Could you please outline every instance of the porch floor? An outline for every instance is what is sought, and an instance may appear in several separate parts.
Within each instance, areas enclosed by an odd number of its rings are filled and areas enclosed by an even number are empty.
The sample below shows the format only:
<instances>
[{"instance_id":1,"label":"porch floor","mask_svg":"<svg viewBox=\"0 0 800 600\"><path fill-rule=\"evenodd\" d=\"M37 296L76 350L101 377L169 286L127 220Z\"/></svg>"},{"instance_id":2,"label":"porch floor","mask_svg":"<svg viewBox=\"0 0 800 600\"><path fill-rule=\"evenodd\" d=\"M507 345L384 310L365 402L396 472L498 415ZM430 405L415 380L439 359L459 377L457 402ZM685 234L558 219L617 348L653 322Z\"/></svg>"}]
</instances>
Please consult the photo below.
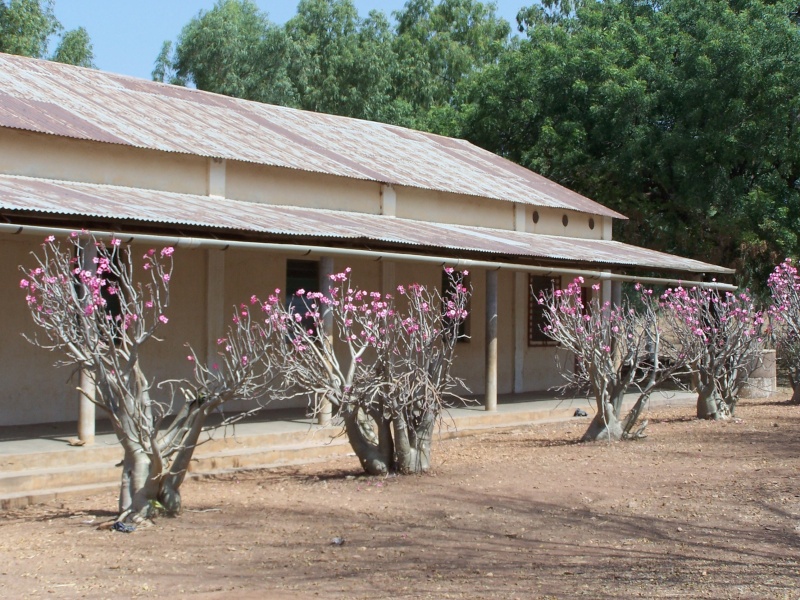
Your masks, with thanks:
<instances>
[{"instance_id":1,"label":"porch floor","mask_svg":"<svg viewBox=\"0 0 800 600\"><path fill-rule=\"evenodd\" d=\"M84 494L118 485L121 450L108 421L97 421L95 444L84 446L73 446L68 443L76 438L75 422L0 427L0 508L9 508L33 503L53 501L72 494ZM209 440L198 447L190 471L193 476L205 476L233 470L277 467L319 461L352 453L339 427L318 425L305 415L305 408L266 410L224 430L217 430ZM571 419L577 407L590 414L580 419L588 421L594 413L593 404L586 398L555 397L549 392L526 393L499 395L497 411L485 411L480 398L475 398L475 403L451 409L438 434L439 439L472 434L488 429L526 426L549 421ZM653 393L650 406L682 405L693 406L696 395L676 390ZM637 396L632 394L626 396L626 405L632 405Z\"/></svg>"}]
</instances>

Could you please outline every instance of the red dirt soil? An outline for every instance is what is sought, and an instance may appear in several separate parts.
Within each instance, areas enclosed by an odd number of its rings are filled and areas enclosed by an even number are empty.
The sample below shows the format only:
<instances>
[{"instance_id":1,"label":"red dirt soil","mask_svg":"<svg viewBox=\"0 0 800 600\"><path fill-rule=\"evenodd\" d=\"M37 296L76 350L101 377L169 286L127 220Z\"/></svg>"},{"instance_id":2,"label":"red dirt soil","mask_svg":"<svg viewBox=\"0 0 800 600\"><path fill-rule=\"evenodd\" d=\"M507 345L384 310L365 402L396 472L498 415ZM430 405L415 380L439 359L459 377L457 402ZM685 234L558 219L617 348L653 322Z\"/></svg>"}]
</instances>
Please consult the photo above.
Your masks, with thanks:
<instances>
[{"instance_id":1,"label":"red dirt soil","mask_svg":"<svg viewBox=\"0 0 800 600\"><path fill-rule=\"evenodd\" d=\"M308 598L404 599L485 598L800 598L800 493L797 482L800 448L800 406L787 405L788 391L768 400L741 401L735 421L701 422L693 419L688 406L649 412L648 438L637 442L580 444L578 440L589 423L586 419L498 431L436 443L432 475L378 478L361 476L355 457L290 469L248 472L212 479L187 481L183 489L185 513L176 519L160 518L128 535L97 527L113 519L116 498L110 493L0 513L0 583L5 598L158 598L162 597L303 599Z\"/></svg>"}]
</instances>

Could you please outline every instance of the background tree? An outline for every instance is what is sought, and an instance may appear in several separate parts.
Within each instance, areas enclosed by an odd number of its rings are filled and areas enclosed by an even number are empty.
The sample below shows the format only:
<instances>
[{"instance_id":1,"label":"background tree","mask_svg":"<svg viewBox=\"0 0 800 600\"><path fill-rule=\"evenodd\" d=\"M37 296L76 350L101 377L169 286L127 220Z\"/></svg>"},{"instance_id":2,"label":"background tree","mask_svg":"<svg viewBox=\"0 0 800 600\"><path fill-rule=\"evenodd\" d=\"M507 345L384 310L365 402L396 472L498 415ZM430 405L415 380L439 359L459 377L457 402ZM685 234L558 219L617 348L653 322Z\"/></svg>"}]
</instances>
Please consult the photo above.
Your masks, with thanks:
<instances>
[{"instance_id":1,"label":"background tree","mask_svg":"<svg viewBox=\"0 0 800 600\"><path fill-rule=\"evenodd\" d=\"M181 511L180 487L209 416L230 400L263 398L271 383L272 364L264 325L251 321L247 306L239 308L226 337L220 340L218 363L205 367L190 348L187 358L195 367L192 381L170 381L160 392L144 371L140 358L168 322L173 248L149 249L136 269L132 248L124 248L114 238L108 245L89 236L74 234L64 246L50 236L34 256L35 267L23 269L25 275L20 284L39 334L29 340L37 346L62 354L61 365L87 372L95 392L80 391L106 414L124 451L119 502L119 521L139 522L159 507L174 516Z\"/></svg>"},{"instance_id":2,"label":"background tree","mask_svg":"<svg viewBox=\"0 0 800 600\"><path fill-rule=\"evenodd\" d=\"M431 0L409 0L402 9L394 13L397 23L393 47L397 62L393 76L393 83L397 106L405 108L405 115L398 115L398 120L408 126L447 135L459 135L458 119L459 88L466 79L497 60L509 45L510 24L496 15L496 4L490 3L484 4L475 0L441 0L438 4Z\"/></svg>"},{"instance_id":3,"label":"background tree","mask_svg":"<svg viewBox=\"0 0 800 600\"><path fill-rule=\"evenodd\" d=\"M776 259L797 248L797 231L800 224L800 166L798 118L800 106L800 47L797 26L789 17L789 2L692 0L576 2L577 9L553 19L540 18L527 28L528 39L501 56L497 63L471 79L470 104L464 108L465 137L628 215L631 221L619 227L622 240L738 268L744 279L761 285Z\"/></svg>"},{"instance_id":4,"label":"background tree","mask_svg":"<svg viewBox=\"0 0 800 600\"><path fill-rule=\"evenodd\" d=\"M54 0L0 0L0 52L47 59L79 66L94 67L92 45L87 32L83 27L66 32L61 38L53 55L48 55L48 49L53 37L64 29L53 12Z\"/></svg>"},{"instance_id":5,"label":"background tree","mask_svg":"<svg viewBox=\"0 0 800 600\"><path fill-rule=\"evenodd\" d=\"M87 31L82 27L73 30L67 31L62 37L52 57L53 61L95 69L93 47Z\"/></svg>"},{"instance_id":6,"label":"background tree","mask_svg":"<svg viewBox=\"0 0 800 600\"><path fill-rule=\"evenodd\" d=\"M174 48L170 42L166 42L156 62L153 74L155 80L181 84L192 83L199 89L262 102L292 105L296 103L295 93L286 73L291 60L292 47L282 29L270 22L251 0L219 0L209 12L202 11L184 27Z\"/></svg>"},{"instance_id":7,"label":"background tree","mask_svg":"<svg viewBox=\"0 0 800 600\"><path fill-rule=\"evenodd\" d=\"M351 0L300 0L296 15L286 23L286 33L298 50L297 56L290 66L290 75L299 96L299 107L309 110L372 120L385 120L391 92L390 77L393 70L392 35L389 23L383 13L374 10L363 20Z\"/></svg>"}]
</instances>

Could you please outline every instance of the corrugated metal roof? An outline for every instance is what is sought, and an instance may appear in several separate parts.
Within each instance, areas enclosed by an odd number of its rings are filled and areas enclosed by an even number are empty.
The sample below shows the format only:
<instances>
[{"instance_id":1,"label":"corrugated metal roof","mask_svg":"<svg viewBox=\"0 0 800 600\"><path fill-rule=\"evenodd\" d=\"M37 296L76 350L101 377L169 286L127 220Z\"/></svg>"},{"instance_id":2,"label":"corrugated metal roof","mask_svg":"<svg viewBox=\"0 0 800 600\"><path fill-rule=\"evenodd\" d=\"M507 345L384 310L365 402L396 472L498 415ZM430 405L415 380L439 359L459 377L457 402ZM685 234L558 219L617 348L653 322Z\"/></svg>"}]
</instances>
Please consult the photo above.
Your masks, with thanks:
<instances>
[{"instance_id":1,"label":"corrugated metal roof","mask_svg":"<svg viewBox=\"0 0 800 600\"><path fill-rule=\"evenodd\" d=\"M73 218L92 217L118 221L201 227L220 231L236 231L316 238L364 240L455 251L471 251L492 254L605 265L630 266L704 273L729 273L729 269L613 241L580 239L469 226L435 223L369 214L242 202L228 199L104 185L45 180L0 174L0 210L47 213Z\"/></svg>"},{"instance_id":2,"label":"corrugated metal roof","mask_svg":"<svg viewBox=\"0 0 800 600\"><path fill-rule=\"evenodd\" d=\"M619 218L626 217L518 165L479 148L467 142L389 125L274 106L88 69L0 53L0 126L101 142L249 162L385 183L534 205L566 209Z\"/></svg>"}]
</instances>

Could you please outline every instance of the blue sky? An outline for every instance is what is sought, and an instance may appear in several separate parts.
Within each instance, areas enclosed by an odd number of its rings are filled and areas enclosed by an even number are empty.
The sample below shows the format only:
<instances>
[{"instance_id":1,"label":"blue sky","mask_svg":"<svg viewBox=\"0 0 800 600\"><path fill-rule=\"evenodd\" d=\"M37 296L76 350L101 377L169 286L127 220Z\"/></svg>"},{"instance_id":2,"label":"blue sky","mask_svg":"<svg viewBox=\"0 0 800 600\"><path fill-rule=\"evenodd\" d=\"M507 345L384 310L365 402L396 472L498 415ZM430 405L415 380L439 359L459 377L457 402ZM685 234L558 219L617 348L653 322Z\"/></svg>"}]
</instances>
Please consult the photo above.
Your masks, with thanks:
<instances>
[{"instance_id":1,"label":"blue sky","mask_svg":"<svg viewBox=\"0 0 800 600\"><path fill-rule=\"evenodd\" d=\"M93 43L96 65L102 70L149 79L153 64L165 40L175 40L183 26L201 10L208 10L214 6L214 0L55 0L55 14L67 30L81 26L85 27L89 33ZM296 13L297 2L291 0L280 2L265 0L257 0L256 4L269 15L271 21L282 24ZM402 7L406 0L354 0L360 15L365 16L372 9L382 10L388 15ZM498 0L498 14L514 25L516 15L520 7L531 4L531 0Z\"/></svg>"}]
</instances>

